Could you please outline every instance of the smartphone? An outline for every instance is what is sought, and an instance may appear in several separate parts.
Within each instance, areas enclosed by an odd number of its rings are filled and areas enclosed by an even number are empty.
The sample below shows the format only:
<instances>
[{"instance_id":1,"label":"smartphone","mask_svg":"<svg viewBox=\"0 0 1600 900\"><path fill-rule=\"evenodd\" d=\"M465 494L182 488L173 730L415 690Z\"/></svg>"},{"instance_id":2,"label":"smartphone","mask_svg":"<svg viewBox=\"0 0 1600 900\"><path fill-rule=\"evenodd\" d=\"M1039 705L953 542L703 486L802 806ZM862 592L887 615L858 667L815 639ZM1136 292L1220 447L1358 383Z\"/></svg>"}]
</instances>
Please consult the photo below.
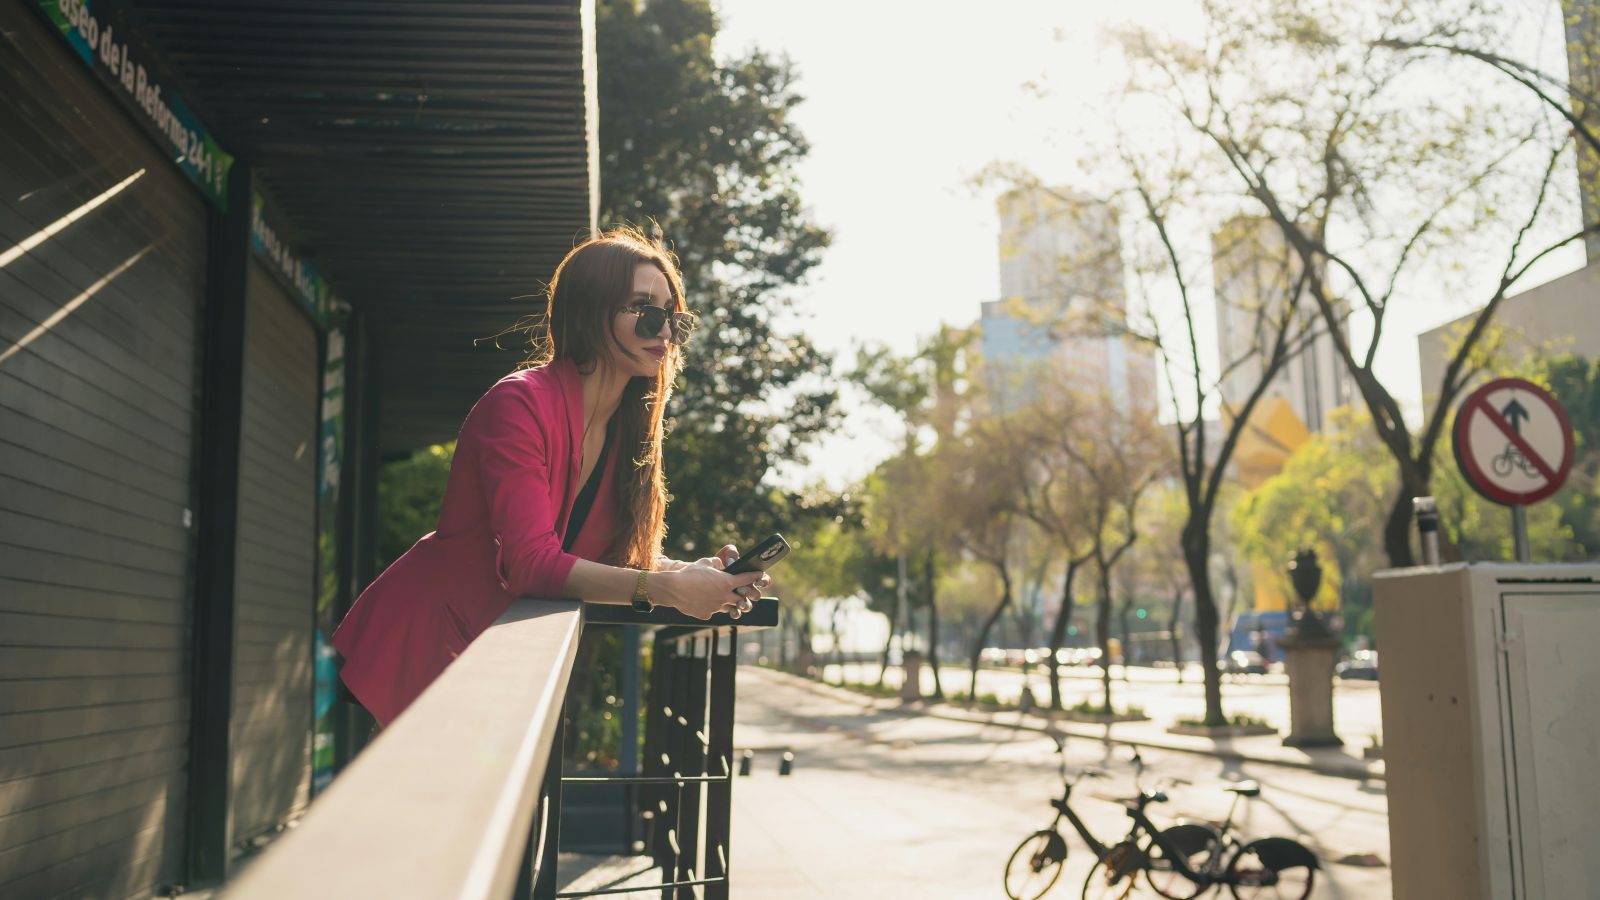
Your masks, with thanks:
<instances>
[{"instance_id":1,"label":"smartphone","mask_svg":"<svg viewBox=\"0 0 1600 900\"><path fill-rule=\"evenodd\" d=\"M725 571L734 574L755 571L765 571L781 560L789 553L791 548L781 534L774 533L726 567Z\"/></svg>"}]
</instances>

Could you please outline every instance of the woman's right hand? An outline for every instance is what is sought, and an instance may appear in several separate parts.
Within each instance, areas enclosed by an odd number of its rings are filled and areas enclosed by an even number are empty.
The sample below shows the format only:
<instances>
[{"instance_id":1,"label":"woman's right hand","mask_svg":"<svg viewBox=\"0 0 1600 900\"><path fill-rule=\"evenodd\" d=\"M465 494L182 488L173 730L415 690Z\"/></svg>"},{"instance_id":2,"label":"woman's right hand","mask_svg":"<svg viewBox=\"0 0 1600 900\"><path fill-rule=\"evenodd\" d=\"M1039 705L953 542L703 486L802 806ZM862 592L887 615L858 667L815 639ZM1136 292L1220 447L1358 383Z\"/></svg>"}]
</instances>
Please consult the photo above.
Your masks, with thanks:
<instances>
[{"instance_id":1,"label":"woman's right hand","mask_svg":"<svg viewBox=\"0 0 1600 900\"><path fill-rule=\"evenodd\" d=\"M692 617L706 621L718 612L729 612L737 618L737 605L730 612L729 605L738 603L740 599L735 590L751 586L765 578L764 572L755 571L730 575L711 565L691 564L675 571L651 573L649 580L650 592L657 602L671 606Z\"/></svg>"}]
</instances>

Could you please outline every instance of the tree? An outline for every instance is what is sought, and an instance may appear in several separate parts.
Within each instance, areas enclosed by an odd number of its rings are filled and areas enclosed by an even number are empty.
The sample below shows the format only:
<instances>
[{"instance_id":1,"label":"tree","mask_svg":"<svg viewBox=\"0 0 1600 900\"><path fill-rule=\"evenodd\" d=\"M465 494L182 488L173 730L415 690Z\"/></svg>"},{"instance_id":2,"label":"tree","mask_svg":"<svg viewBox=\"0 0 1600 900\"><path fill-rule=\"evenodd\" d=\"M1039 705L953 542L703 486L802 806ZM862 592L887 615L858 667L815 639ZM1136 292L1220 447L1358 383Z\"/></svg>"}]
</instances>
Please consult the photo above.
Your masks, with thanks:
<instances>
[{"instance_id":1,"label":"tree","mask_svg":"<svg viewBox=\"0 0 1600 900\"><path fill-rule=\"evenodd\" d=\"M894 558L894 580L888 615L889 627L882 656L878 684L882 685L888 668L891 650L907 603L907 564L909 515L906 505L916 495L909 490L911 483L906 477L920 465L917 458L921 441L918 432L924 422L931 397L925 356L898 357L884 347L864 347L858 349L856 365L848 377L879 404L901 419L901 452L894 461L883 464L868 480L866 493L875 498L875 504L883 514L876 517L870 539L876 549ZM863 584L863 588L875 597L874 585Z\"/></svg>"},{"instance_id":2,"label":"tree","mask_svg":"<svg viewBox=\"0 0 1600 900\"><path fill-rule=\"evenodd\" d=\"M1014 444L1004 439L1005 423L990 420L976 425L958 439L941 441L933 455L935 478L930 488L940 496L941 515L954 524L952 535L957 546L970 557L992 568L1000 583L1000 597L972 640L969 657L972 699L977 698L977 679L982 651L994 626L1015 599L1015 566L1025 520L1018 513L1020 461L1005 454Z\"/></svg>"},{"instance_id":3,"label":"tree","mask_svg":"<svg viewBox=\"0 0 1600 900\"><path fill-rule=\"evenodd\" d=\"M871 564L869 550L856 540L860 527L861 511L855 498L849 493L837 494L820 487L812 487L789 501L787 506L795 512L784 524L792 550L783 564L772 571L773 591L784 598L782 625L793 632L799 648L795 668L804 675L810 668L813 605L821 600L846 598L858 593L863 567Z\"/></svg>"},{"instance_id":4,"label":"tree","mask_svg":"<svg viewBox=\"0 0 1600 900\"><path fill-rule=\"evenodd\" d=\"M1225 476L1242 435L1281 370L1317 335L1314 319L1305 312L1303 299L1308 277L1289 249L1261 241L1255 229L1222 229L1218 235L1227 245L1213 248L1212 259L1230 260L1230 277L1245 280L1241 301L1254 325L1212 373L1200 348L1200 323L1192 271L1201 267L1171 230L1172 219L1200 206L1211 185L1203 163L1180 149L1169 154L1144 154L1125 136L1119 148L1118 196L1132 208L1130 220L1137 223L1133 269L1147 297L1163 282L1176 294L1179 313L1175 321L1148 307L1141 320L1127 324L1128 332L1155 348L1168 389L1177 447L1177 463L1187 511L1179 539L1195 602L1195 621L1204 685L1205 725L1225 725L1217 660L1220 619L1212 580L1213 520L1227 486ZM1223 384L1233 378L1243 396L1224 397ZM1209 419L1208 412L1221 406L1224 416L1219 423Z\"/></svg>"},{"instance_id":5,"label":"tree","mask_svg":"<svg viewBox=\"0 0 1600 900\"><path fill-rule=\"evenodd\" d=\"M1175 483L1159 484L1152 492L1146 513L1142 517L1143 551L1138 558L1142 579L1166 595L1170 602L1167 625L1171 652L1179 685L1184 681L1183 620L1184 601L1190 590L1190 584L1182 553L1181 534L1186 514L1185 497Z\"/></svg>"},{"instance_id":6,"label":"tree","mask_svg":"<svg viewBox=\"0 0 1600 900\"><path fill-rule=\"evenodd\" d=\"M1079 476L1085 480L1086 505L1080 512L1086 522L1091 557L1095 564L1098 593L1096 633L1102 671L1102 709L1111 713L1110 622L1112 611L1112 571L1138 539L1138 512L1147 489L1169 471L1168 459L1152 403L1128 399L1130 406L1122 409L1107 391L1075 403L1078 414L1067 427L1034 432L1040 442L1053 440L1053 447L1075 463Z\"/></svg>"},{"instance_id":7,"label":"tree","mask_svg":"<svg viewBox=\"0 0 1600 900\"><path fill-rule=\"evenodd\" d=\"M1017 510L1053 541L1065 562L1060 604L1050 632L1046 664L1050 672L1051 708L1062 708L1057 654L1065 640L1073 608L1073 588L1077 573L1092 561L1097 576L1096 631L1103 669L1103 707L1110 711L1109 646L1112 571L1137 539L1137 509L1146 490L1170 469L1153 402L1129 399L1123 408L1108 391L1086 392L1074 386L1098 381L1082 372L1083 360L1056 359L1029 369L1005 389L1005 396L1025 398L1016 410L998 416L991 428L996 446L988 455L1016 466L1020 479L1012 489Z\"/></svg>"},{"instance_id":8,"label":"tree","mask_svg":"<svg viewBox=\"0 0 1600 900\"><path fill-rule=\"evenodd\" d=\"M1326 428L1295 451L1280 472L1243 497L1231 514L1240 551L1283 579L1280 588L1283 596L1294 596L1285 565L1299 548L1313 546L1324 560L1331 560L1319 600L1325 606L1334 601L1345 613L1347 633L1355 633L1371 620L1363 615L1370 606L1370 572L1378 569L1383 550L1379 539L1387 508L1386 497L1394 476L1393 461L1374 433L1363 409L1345 408L1333 412Z\"/></svg>"},{"instance_id":9,"label":"tree","mask_svg":"<svg viewBox=\"0 0 1600 900\"><path fill-rule=\"evenodd\" d=\"M434 445L415 451L407 458L386 464L380 469L378 495L379 553L379 571L403 554L419 539L436 528L456 444L453 440L444 444Z\"/></svg>"},{"instance_id":10,"label":"tree","mask_svg":"<svg viewBox=\"0 0 1600 900\"><path fill-rule=\"evenodd\" d=\"M880 488L869 491L865 523L880 552L907 556L907 586L915 582L923 592L921 608L926 611L928 626L928 660L934 681L935 697L943 697L939 666L940 624L938 598L940 559L953 551L955 522L941 506L941 494L926 487L937 482L930 455L942 444L955 440L966 412L965 395L970 385L967 373L972 337L968 332L943 326L908 357L898 357L883 348L863 348L850 379L865 389L872 398L902 419L902 452L880 464L875 484Z\"/></svg>"},{"instance_id":11,"label":"tree","mask_svg":"<svg viewBox=\"0 0 1600 900\"><path fill-rule=\"evenodd\" d=\"M1088 480L1081 477L1075 457L1054 448L1053 443L1033 446L1033 434L1041 432L1053 437L1067 433L1076 414L1076 394L1053 379L1036 382L1048 387L1039 400L1028 408L1027 417L1032 426L1014 433L1019 446L1008 451L1007 458L1018 459L1024 472L1018 490L1018 508L1056 547L1064 561L1058 609L1048 634L1046 665L1049 673L1050 709L1063 709L1059 654L1064 644L1072 616L1076 575L1093 557L1091 529L1081 512L1090 504L1087 495ZM1030 451L1025 455L1020 450L1025 447Z\"/></svg>"},{"instance_id":12,"label":"tree","mask_svg":"<svg viewBox=\"0 0 1600 900\"><path fill-rule=\"evenodd\" d=\"M775 460L801 458L805 445L832 426L837 392L828 380L829 360L802 334L779 327L792 308L787 293L817 264L830 236L805 213L794 169L810 149L791 117L801 100L790 63L756 50L719 62L712 53L717 22L709 0L600 0L597 10L601 222L651 225L680 259L690 306L702 314L702 327L689 344L687 364L668 411L672 423L664 463L674 500L668 509L668 554L688 558L725 540L751 540L782 519L782 497L761 487Z\"/></svg>"},{"instance_id":13,"label":"tree","mask_svg":"<svg viewBox=\"0 0 1600 900\"><path fill-rule=\"evenodd\" d=\"M1546 384L1572 420L1575 434L1575 461L1565 489L1555 498L1562 508L1562 520L1570 528L1586 559L1600 556L1600 357L1589 359L1567 353L1544 358L1542 369L1535 377Z\"/></svg>"},{"instance_id":14,"label":"tree","mask_svg":"<svg viewBox=\"0 0 1600 900\"><path fill-rule=\"evenodd\" d=\"M1595 229L1589 226L1551 236L1552 178L1571 162L1569 119L1545 104L1512 101L1469 57L1382 49L1415 42L1413 36L1491 28L1497 11L1490 5L1466 2L1423 5L1404 0L1362 5L1274 0L1227 4L1207 1L1204 40L1196 47L1135 31L1126 42L1141 89L1168 101L1179 119L1220 154L1244 195L1276 224L1306 273L1305 288L1384 445L1397 464L1399 477L1382 533L1390 565L1411 566L1410 522L1413 499L1429 493L1450 410L1476 372L1471 362L1500 304L1538 262ZM1436 280L1473 252L1497 254L1504 262L1476 291L1484 303L1449 361L1420 431L1413 433L1375 367L1391 312L1424 279ZM1347 295L1370 322L1370 339L1358 349L1342 327L1349 313Z\"/></svg>"}]
</instances>

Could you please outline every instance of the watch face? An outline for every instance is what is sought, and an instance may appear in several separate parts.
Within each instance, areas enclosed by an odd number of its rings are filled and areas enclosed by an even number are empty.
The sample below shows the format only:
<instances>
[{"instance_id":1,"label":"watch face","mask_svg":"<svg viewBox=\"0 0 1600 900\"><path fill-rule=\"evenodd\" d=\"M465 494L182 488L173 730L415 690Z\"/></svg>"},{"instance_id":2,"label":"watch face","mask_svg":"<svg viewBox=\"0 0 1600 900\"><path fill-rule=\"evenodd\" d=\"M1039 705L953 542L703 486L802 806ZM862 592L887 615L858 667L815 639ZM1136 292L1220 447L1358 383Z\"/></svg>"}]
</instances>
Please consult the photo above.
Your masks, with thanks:
<instances>
[{"instance_id":1,"label":"watch face","mask_svg":"<svg viewBox=\"0 0 1600 900\"><path fill-rule=\"evenodd\" d=\"M631 601L631 606L635 611L647 613L653 611L654 607L653 603L647 599L636 598Z\"/></svg>"}]
</instances>

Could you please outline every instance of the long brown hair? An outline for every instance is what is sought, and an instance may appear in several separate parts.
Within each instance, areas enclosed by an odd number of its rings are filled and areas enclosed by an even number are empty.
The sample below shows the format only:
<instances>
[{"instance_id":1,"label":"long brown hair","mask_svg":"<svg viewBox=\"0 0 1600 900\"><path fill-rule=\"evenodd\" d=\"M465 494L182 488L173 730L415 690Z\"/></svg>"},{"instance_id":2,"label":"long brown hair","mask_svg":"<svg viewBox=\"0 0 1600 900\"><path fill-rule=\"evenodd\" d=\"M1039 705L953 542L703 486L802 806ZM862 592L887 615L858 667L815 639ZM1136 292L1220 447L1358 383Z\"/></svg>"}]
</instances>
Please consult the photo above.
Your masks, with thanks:
<instances>
[{"instance_id":1,"label":"long brown hair","mask_svg":"<svg viewBox=\"0 0 1600 900\"><path fill-rule=\"evenodd\" d=\"M581 371L610 361L616 353L632 354L618 345L613 336L614 319L632 294L635 271L640 264L654 264L667 279L671 293L667 308L671 311L685 310L681 275L675 258L634 229L622 228L601 233L577 245L559 264L546 291L547 303L541 328L536 329L530 365L544 365L559 359L571 359ZM630 454L630 465L617 472L621 525L609 541L605 562L650 570L664 542L667 492L662 467L663 414L683 356L680 346L670 342L667 355L654 377L632 376L625 385L616 414L615 450Z\"/></svg>"}]
</instances>

